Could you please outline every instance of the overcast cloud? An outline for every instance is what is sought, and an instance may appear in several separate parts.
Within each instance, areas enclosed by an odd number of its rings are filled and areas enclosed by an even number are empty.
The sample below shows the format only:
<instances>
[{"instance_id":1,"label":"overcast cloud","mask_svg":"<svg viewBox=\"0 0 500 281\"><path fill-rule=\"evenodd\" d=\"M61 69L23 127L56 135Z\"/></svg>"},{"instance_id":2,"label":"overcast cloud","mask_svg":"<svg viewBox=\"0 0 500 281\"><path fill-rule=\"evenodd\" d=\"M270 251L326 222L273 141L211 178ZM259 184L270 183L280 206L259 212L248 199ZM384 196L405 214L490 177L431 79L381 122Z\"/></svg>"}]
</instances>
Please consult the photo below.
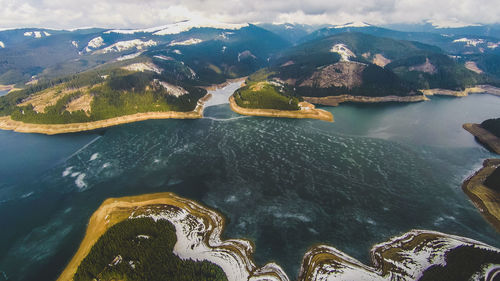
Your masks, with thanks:
<instances>
[{"instance_id":1,"label":"overcast cloud","mask_svg":"<svg viewBox=\"0 0 500 281\"><path fill-rule=\"evenodd\" d=\"M500 22L500 5L499 0L335 0L311 0L307 1L293 0L176 0L86 0L81 1L61 0L0 0L0 28L29 27L69 28L88 27L121 28L139 28L156 26L193 18L207 18L228 23L267 22L281 23L285 22L313 24L341 24L353 21L362 21L378 25L396 23L419 23L429 21L441 26L456 26L470 24L487 24Z\"/></svg>"}]
</instances>

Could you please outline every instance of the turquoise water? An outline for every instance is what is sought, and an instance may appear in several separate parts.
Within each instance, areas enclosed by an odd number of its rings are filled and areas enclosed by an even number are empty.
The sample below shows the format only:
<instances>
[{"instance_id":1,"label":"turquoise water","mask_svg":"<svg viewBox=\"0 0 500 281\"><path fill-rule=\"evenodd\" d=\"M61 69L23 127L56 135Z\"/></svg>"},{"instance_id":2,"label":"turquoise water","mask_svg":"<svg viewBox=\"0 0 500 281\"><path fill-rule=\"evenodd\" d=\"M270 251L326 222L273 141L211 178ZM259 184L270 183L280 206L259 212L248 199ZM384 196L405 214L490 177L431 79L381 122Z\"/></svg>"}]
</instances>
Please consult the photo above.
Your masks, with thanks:
<instances>
[{"instance_id":1,"label":"turquoise water","mask_svg":"<svg viewBox=\"0 0 500 281\"><path fill-rule=\"evenodd\" d=\"M226 237L251 239L256 245L255 260L260 265L272 260L282 265L292 279L296 276L302 256L309 247L318 243L329 244L367 263L371 245L414 228L430 229L469 237L500 247L500 237L480 215L460 189L462 181L481 165L483 159L496 156L480 146L460 125L466 122L479 122L488 118L499 117L500 98L487 95L474 95L466 98L435 98L431 101L413 104L365 105L346 104L335 108L325 108L335 115L336 123L311 120L272 119L240 116L230 111L227 104L212 105L205 110L206 118L198 120L154 120L119 126L96 133L47 136L0 131L0 216L0 269L12 280L54 280L74 253L83 237L88 218L105 198L163 191L170 191L201 202L222 212L228 219Z\"/></svg>"}]
</instances>

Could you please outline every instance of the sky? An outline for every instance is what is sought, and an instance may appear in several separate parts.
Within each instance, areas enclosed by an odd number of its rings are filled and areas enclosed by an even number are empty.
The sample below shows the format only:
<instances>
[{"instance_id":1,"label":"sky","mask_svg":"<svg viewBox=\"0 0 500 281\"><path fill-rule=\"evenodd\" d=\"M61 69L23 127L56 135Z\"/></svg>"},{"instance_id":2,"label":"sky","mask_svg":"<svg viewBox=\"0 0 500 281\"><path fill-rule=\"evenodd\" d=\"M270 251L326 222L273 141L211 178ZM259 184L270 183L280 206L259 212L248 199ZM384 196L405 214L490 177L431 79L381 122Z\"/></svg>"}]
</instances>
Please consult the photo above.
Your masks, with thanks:
<instances>
[{"instance_id":1,"label":"sky","mask_svg":"<svg viewBox=\"0 0 500 281\"><path fill-rule=\"evenodd\" d=\"M0 0L0 28L39 27L62 29L89 27L116 28L141 28L157 26L189 19L207 19L230 23L285 23L324 24L342 24L361 21L376 25L383 25L407 23L409 24L429 22L441 27L452 27L476 24L488 24L500 22L500 0L303 0L139 0L11 0Z\"/></svg>"}]
</instances>

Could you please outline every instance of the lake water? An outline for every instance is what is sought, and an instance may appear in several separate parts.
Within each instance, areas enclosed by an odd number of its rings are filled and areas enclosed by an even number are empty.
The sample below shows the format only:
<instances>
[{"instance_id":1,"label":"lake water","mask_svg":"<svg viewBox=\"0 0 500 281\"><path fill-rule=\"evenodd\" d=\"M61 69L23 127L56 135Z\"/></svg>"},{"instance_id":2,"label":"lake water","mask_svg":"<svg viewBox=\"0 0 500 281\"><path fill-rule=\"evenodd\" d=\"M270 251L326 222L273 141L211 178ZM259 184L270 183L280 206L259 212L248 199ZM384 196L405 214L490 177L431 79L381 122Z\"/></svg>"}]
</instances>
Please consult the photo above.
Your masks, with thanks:
<instances>
[{"instance_id":1,"label":"lake water","mask_svg":"<svg viewBox=\"0 0 500 281\"><path fill-rule=\"evenodd\" d=\"M2 96L6 95L9 91L10 90L3 90L5 91L0 90L0 96Z\"/></svg>"},{"instance_id":2,"label":"lake water","mask_svg":"<svg viewBox=\"0 0 500 281\"><path fill-rule=\"evenodd\" d=\"M90 216L106 198L155 192L171 191L200 202L223 213L229 219L225 238L248 238L256 244L255 260L259 265L274 260L283 267L291 278L295 279L303 255L310 246L320 243L329 244L364 262L368 262L371 245L415 228L441 231L473 238L500 247L500 236L481 216L461 190L462 181L481 166L483 159L496 156L480 146L461 126L464 122L479 122L488 118L499 117L500 98L488 95L473 95L465 98L433 97L432 101L410 104L362 105L345 104L334 108L325 108L334 114L336 123L311 120L274 119L240 116L230 111L228 104L216 104L205 109L206 118L198 120L154 120L118 126L99 132L49 136L0 131L0 230L0 270L11 280L55 280L78 247ZM230 90L218 90L221 96Z\"/></svg>"}]
</instances>

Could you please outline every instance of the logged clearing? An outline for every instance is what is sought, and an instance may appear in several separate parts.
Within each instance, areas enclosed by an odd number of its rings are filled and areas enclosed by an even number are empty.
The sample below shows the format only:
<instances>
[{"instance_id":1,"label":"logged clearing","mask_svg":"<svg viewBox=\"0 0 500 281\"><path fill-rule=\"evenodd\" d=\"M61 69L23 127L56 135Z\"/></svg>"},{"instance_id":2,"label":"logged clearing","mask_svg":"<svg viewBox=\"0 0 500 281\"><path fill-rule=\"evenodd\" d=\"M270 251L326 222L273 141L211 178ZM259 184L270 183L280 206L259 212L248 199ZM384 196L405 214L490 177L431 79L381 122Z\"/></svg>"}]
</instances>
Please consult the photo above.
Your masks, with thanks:
<instances>
[{"instance_id":1,"label":"logged clearing","mask_svg":"<svg viewBox=\"0 0 500 281\"><path fill-rule=\"evenodd\" d=\"M87 93L73 100L67 104L66 109L67 111L72 112L82 110L87 113L88 116L91 110L91 103L93 99L93 96Z\"/></svg>"}]
</instances>

